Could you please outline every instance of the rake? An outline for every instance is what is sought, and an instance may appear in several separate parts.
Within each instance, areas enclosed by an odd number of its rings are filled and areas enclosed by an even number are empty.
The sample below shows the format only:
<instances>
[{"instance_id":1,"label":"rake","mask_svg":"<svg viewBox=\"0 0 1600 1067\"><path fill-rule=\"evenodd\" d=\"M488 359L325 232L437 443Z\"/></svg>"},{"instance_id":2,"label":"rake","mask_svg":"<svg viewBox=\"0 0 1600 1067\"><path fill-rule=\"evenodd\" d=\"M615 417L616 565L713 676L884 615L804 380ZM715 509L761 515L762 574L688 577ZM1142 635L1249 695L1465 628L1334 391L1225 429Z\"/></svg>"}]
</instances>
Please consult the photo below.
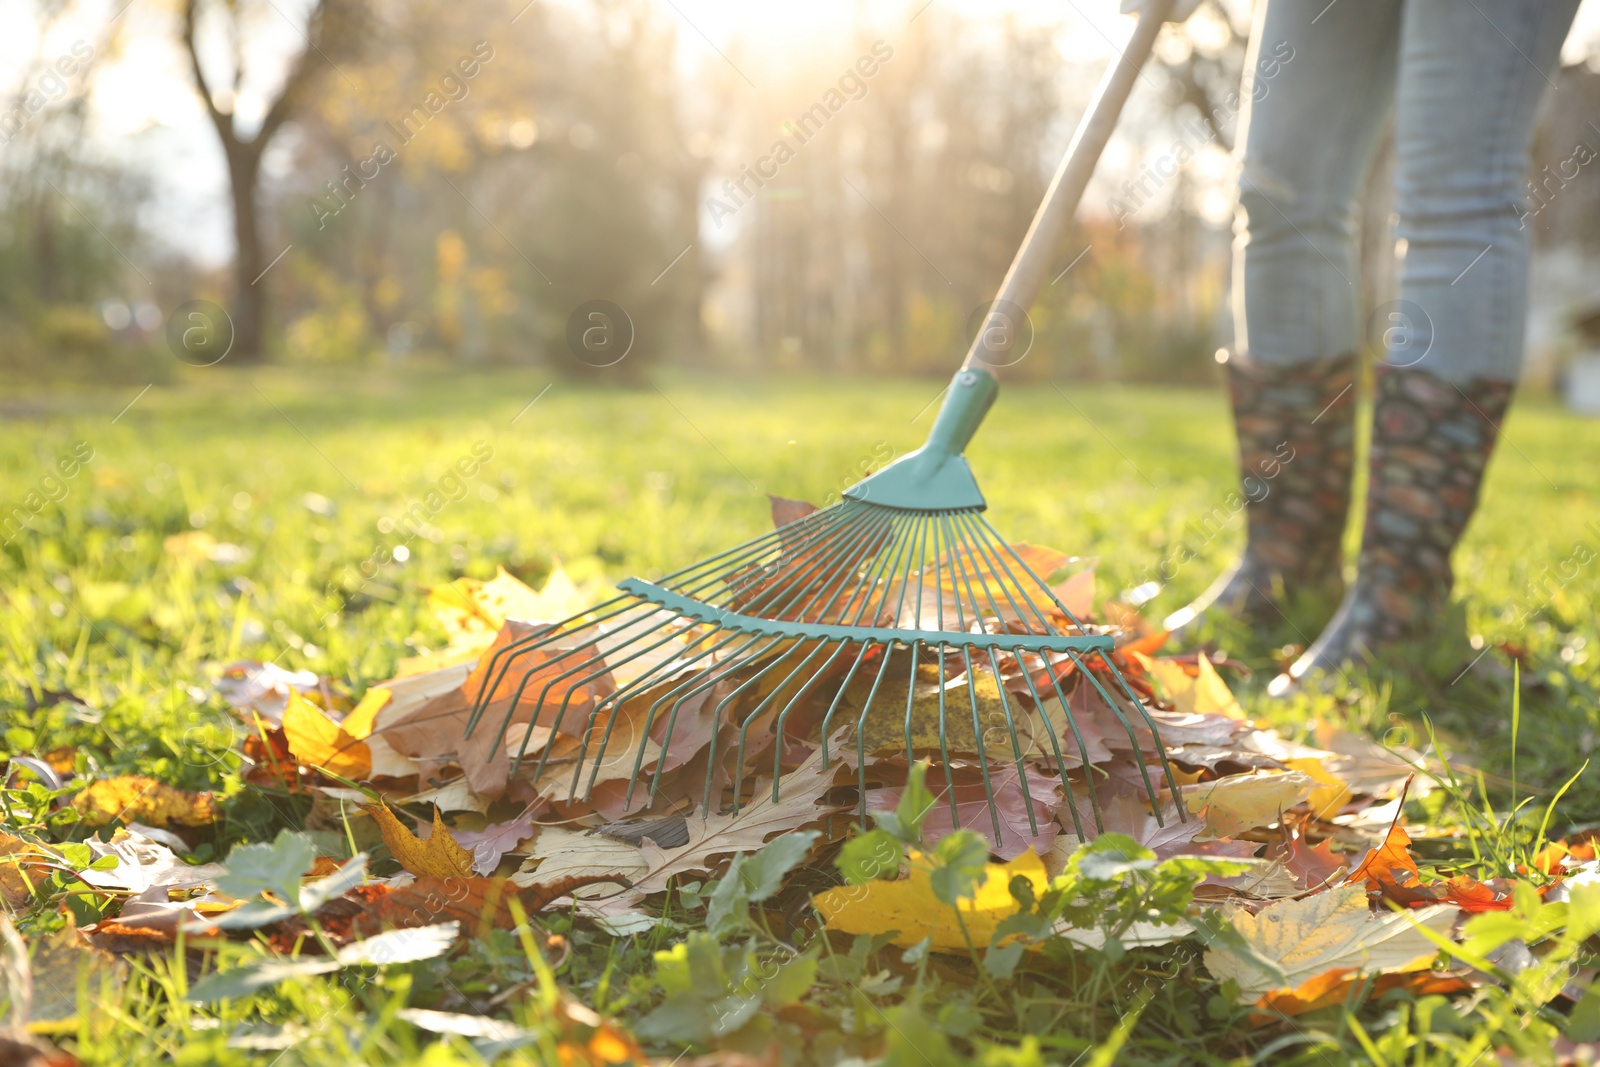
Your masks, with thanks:
<instances>
[{"instance_id":1,"label":"rake","mask_svg":"<svg viewBox=\"0 0 1600 1067\"><path fill-rule=\"evenodd\" d=\"M1011 363L1021 321L1036 295L1061 230L1073 213L1172 2L1155 0L1141 14L1124 53L1107 71L940 410L925 444L846 490L840 502L653 582L631 577L618 584L620 595L584 613L501 644L486 659L466 732L494 725L494 745L517 749L511 772L533 762L533 783L571 769L565 799L587 798L602 774L628 782L623 810L659 794L675 741L704 753L703 812L718 806L731 777L733 810L740 808L746 763L772 749L772 799L778 801L786 746L797 735L820 740L824 764L835 756L855 764L865 816L868 754L898 746L908 761L937 751L954 824L961 825L953 767L977 765L995 841L1002 835L994 780L1014 768L1032 833L1039 832L1026 767L1038 760L1058 772L1075 830L1085 836L1068 770L1075 758L1087 775L1091 756L1072 706L1094 694L1127 733L1143 788L1159 819L1162 810L1133 723L1137 716L1154 746L1169 789L1178 794L1154 721L1112 658L1116 634L1079 619L983 515L986 503L962 453L998 394L997 370ZM1094 787L1087 792L1096 827L1104 828ZM678 761L677 772L699 775L698 762ZM1065 720L1067 731L1050 727L1049 709ZM854 750L829 745L853 733ZM551 737L568 740L558 759Z\"/></svg>"}]
</instances>

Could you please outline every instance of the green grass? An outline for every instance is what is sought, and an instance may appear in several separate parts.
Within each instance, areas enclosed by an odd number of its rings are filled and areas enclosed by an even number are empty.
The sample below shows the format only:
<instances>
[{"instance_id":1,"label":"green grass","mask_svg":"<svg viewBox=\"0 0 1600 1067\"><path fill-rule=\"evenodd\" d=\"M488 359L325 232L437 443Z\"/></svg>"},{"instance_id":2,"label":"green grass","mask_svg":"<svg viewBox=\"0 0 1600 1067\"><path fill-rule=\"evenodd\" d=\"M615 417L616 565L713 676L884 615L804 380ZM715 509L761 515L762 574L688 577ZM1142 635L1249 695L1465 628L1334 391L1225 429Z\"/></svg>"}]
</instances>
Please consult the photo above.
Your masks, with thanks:
<instances>
[{"instance_id":1,"label":"green grass","mask_svg":"<svg viewBox=\"0 0 1600 1067\"><path fill-rule=\"evenodd\" d=\"M390 675L396 660L444 641L423 605L426 588L462 574L488 577L499 563L537 585L556 556L577 579L662 574L769 528L766 493L822 501L892 455L918 446L932 416L938 381L663 378L658 389L604 391L535 372L337 374L278 371L194 373L152 389L119 416L136 389L8 398L0 440L0 516L29 520L0 552L0 719L7 753L77 746L83 774L139 773L231 795L202 859L304 819L288 801L239 790L231 718L210 691L211 665L247 656L343 678L354 691ZM1220 629L1203 637L1257 668L1239 687L1249 712L1295 735L1317 716L1420 745L1426 713L1458 759L1482 768L1494 805L1511 803L1511 684L1504 654L1492 650L1470 670L1466 633L1527 650L1515 768L1518 789L1545 804L1600 738L1595 652L1600 566L1600 427L1534 397L1516 406L1488 479L1484 504L1457 556L1459 634L1376 673L1357 672L1334 694L1274 704L1262 694L1286 647L1315 637L1309 618L1264 635ZM1144 610L1157 619L1200 591L1240 547L1242 515L1211 538L1191 525L1225 505L1234 483L1232 438L1221 391L1023 385L1005 391L970 453L999 531L1098 559L1102 597L1144 583L1187 537L1196 554ZM393 1007L451 999L435 967L418 964L363 986L316 978L230 1007L225 1021L194 1031L162 990L172 975L154 964L68 1043L88 1062L270 1062L277 1053L222 1048L237 1020L311 1021L319 1036L291 1047L278 1063L475 1062L392 1018ZM879 997L904 1019L940 1016L953 1041L1043 1035L1048 1058L1065 1062L1108 1035L1119 1014L1058 982L1032 987L1008 1016L971 989L915 1007L905 987ZM1244 1028L1201 984L1161 983L1120 1055L1128 1062L1188 1062L1198 1054L1244 1063L1276 1037ZM571 927L575 951L561 978L583 1000L627 1014L649 1001L650 952L671 938L627 946ZM529 966L512 943L479 945L451 966L459 983ZM187 563L163 551L163 538L199 528L240 550L237 560ZM1587 771L1560 804L1557 827L1600 819L1600 771ZM871 1035L891 1025L835 988L837 1016ZM475 449L490 457L451 501L450 467ZM74 478L46 480L81 440L94 454ZM391 526L420 500L428 519L424 535L408 540ZM1336 1063L1361 1047L1337 1016L1327 1025ZM410 558L375 569L369 560L403 542ZM47 697L65 689L90 710ZM935 966L921 995L940 988Z\"/></svg>"}]
</instances>

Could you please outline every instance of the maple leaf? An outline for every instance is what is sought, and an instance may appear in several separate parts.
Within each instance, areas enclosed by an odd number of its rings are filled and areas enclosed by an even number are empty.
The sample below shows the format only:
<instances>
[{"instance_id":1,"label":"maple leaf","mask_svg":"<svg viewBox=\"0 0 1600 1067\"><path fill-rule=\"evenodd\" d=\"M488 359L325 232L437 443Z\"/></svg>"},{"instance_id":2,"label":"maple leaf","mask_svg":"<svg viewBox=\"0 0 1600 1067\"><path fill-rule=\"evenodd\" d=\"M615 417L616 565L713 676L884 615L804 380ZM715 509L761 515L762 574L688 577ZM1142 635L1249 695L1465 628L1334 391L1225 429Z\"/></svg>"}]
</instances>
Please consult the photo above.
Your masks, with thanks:
<instances>
[{"instance_id":1,"label":"maple leaf","mask_svg":"<svg viewBox=\"0 0 1600 1067\"><path fill-rule=\"evenodd\" d=\"M93 827L104 826L119 820L125 823L137 821L158 827L171 825L200 826L214 822L216 815L214 796L209 792L192 792L180 790L144 776L119 776L94 782L74 796L72 803L86 825Z\"/></svg>"},{"instance_id":2,"label":"maple leaf","mask_svg":"<svg viewBox=\"0 0 1600 1067\"><path fill-rule=\"evenodd\" d=\"M879 935L895 931L894 944L911 947L927 937L933 950L966 952L969 935L973 946L987 946L1001 921L1017 912L1019 907L1009 888L1013 878L1022 877L1030 883L1036 897L1047 891L1050 882L1039 856L1030 850L1006 864L986 864L983 878L971 896L959 899L954 908L940 900L935 891L930 859L922 852L911 851L909 877L896 881L875 880L828 890L813 897L813 904L824 917L826 928L845 933Z\"/></svg>"},{"instance_id":3,"label":"maple leaf","mask_svg":"<svg viewBox=\"0 0 1600 1067\"><path fill-rule=\"evenodd\" d=\"M690 843L677 849L663 850L651 840L643 841L639 851L648 865L648 872L636 882L636 889L645 893L665 890L673 876L710 870L713 864L709 857L745 851L755 852L775 833L796 830L840 809L839 805L818 805L818 800L833 784L835 774L841 764L837 759L825 767L820 746L801 765L778 780L780 799L774 801L771 779L756 780L751 800L735 812L708 815L694 814L687 818ZM830 741L830 750L835 750L846 730L842 730Z\"/></svg>"},{"instance_id":4,"label":"maple leaf","mask_svg":"<svg viewBox=\"0 0 1600 1067\"><path fill-rule=\"evenodd\" d=\"M1191 675L1182 664L1168 659L1156 659L1131 650L1124 650L1126 654L1138 657L1146 672L1160 684L1163 694L1178 713L1204 715L1219 714L1238 721L1246 718L1235 697L1203 654L1196 658L1196 672Z\"/></svg>"},{"instance_id":5,"label":"maple leaf","mask_svg":"<svg viewBox=\"0 0 1600 1067\"><path fill-rule=\"evenodd\" d=\"M1416 861L1409 851L1411 839L1397 821L1390 828L1380 845L1370 850L1347 878L1345 884L1352 885L1364 881L1369 892L1408 907L1416 907L1436 903L1451 903L1468 912L1510 909L1513 903L1510 886L1499 878L1485 884L1467 875L1458 875L1437 883L1424 883Z\"/></svg>"},{"instance_id":6,"label":"maple leaf","mask_svg":"<svg viewBox=\"0 0 1600 1067\"><path fill-rule=\"evenodd\" d=\"M1452 907L1433 907L1407 913L1370 911L1364 890L1357 886L1344 886L1298 899L1279 900L1253 914L1242 908L1224 909L1246 952L1219 940L1204 955L1205 966L1217 979L1237 982L1243 1004L1276 990L1292 990L1333 969L1344 968L1361 973L1425 970L1437 953L1437 945L1416 928L1417 923L1442 937L1447 935L1457 913Z\"/></svg>"},{"instance_id":7,"label":"maple leaf","mask_svg":"<svg viewBox=\"0 0 1600 1067\"><path fill-rule=\"evenodd\" d=\"M381 803L374 805L362 805L361 809L373 817L393 857L409 873L420 876L464 876L473 873L474 855L460 846L451 835L439 811L435 807L432 834L424 841L402 823L386 805Z\"/></svg>"},{"instance_id":8,"label":"maple leaf","mask_svg":"<svg viewBox=\"0 0 1600 1067\"><path fill-rule=\"evenodd\" d=\"M1301 832L1290 829L1286 824L1283 828L1284 840L1268 852L1268 858L1282 858L1286 867L1302 889L1314 889L1327 885L1332 878L1352 867L1352 857L1333 852L1329 840L1311 846Z\"/></svg>"}]
</instances>

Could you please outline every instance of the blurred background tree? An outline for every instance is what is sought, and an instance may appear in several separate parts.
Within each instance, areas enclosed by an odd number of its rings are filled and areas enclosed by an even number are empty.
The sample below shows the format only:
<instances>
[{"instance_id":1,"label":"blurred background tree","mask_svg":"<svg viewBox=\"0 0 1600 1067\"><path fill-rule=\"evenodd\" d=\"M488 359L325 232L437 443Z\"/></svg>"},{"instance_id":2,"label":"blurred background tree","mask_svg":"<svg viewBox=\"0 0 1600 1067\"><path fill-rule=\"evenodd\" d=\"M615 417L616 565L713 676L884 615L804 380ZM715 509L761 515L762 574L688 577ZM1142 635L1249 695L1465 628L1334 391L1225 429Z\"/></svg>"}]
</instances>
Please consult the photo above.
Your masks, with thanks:
<instances>
[{"instance_id":1,"label":"blurred background tree","mask_svg":"<svg viewBox=\"0 0 1600 1067\"><path fill-rule=\"evenodd\" d=\"M735 39L715 44L684 11L656 0L192 0L130 20L65 0L32 0L32 53L10 84L12 107L0 120L0 314L13 340L2 358L11 369L46 375L70 367L148 379L170 365L160 336L162 319L189 298L226 303L235 321L234 361L538 365L560 374L593 375L566 347L567 320L582 302L602 298L624 307L637 332L631 357L604 376L638 380L663 364L741 371L946 372L1002 273L1108 54L1108 43L1073 12L1042 22L1037 11L974 16L915 2L894 17L859 15L851 32L757 59ZM1250 13L1244 0L1211 1L1187 25L1169 28L1085 205L1084 220L1058 251L1058 274L1030 318L1035 341L1018 375L1206 381L1227 329L1231 152ZM169 218L179 185L174 167L135 138L120 144L97 128L96 80L121 65L124 39L177 57L223 175L214 193L231 219L231 240L211 252ZM1535 336L1556 345L1567 310L1599 294L1600 183L1587 163L1544 196L1529 222L1552 285L1536 286ZM1580 143L1600 150L1600 132L1588 125L1600 75L1580 61L1564 70L1540 126L1538 167L1567 168ZM1363 220L1367 301L1387 298L1394 260L1384 168L1378 168ZM68 23L95 27L73 77L53 74Z\"/></svg>"}]
</instances>

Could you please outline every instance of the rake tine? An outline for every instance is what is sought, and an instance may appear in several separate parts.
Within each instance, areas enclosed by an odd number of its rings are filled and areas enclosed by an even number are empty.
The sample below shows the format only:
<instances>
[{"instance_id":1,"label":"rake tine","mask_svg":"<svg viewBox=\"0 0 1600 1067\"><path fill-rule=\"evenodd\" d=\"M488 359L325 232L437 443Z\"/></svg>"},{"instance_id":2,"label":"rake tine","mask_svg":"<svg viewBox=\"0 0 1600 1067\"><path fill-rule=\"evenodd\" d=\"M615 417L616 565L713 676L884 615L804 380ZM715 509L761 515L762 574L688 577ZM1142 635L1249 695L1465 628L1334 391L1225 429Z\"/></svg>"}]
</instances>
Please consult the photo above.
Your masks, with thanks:
<instances>
[{"instance_id":1,"label":"rake tine","mask_svg":"<svg viewBox=\"0 0 1600 1067\"><path fill-rule=\"evenodd\" d=\"M560 713L564 712L573 689L608 675L617 667L681 637L683 631L671 631L659 640L632 653L617 663L607 663L608 650L602 648L560 674L546 682L533 705L542 710L551 687L573 674L598 663L599 668L574 686L569 686ZM509 727L526 689L539 668L527 671L510 699L510 704L495 741L488 752L492 756ZM613 653L638 641L654 636L655 631L646 631L619 644L609 651ZM519 767L526 748L526 737L513 766L513 773ZM552 731L557 729L561 717L558 713L557 724L551 727ZM601 634L593 642L602 641L607 635ZM551 662L567 658L569 653ZM709 634L695 640L706 640ZM534 721L539 717L536 711Z\"/></svg>"},{"instance_id":2,"label":"rake tine","mask_svg":"<svg viewBox=\"0 0 1600 1067\"><path fill-rule=\"evenodd\" d=\"M1132 725L1122 710L1101 683L1096 675L1078 655L1075 651L1068 650L1067 654L1102 697L1124 727L1138 760L1141 776L1160 825L1159 803L1156 791L1149 778L1148 770ZM1112 669L1112 673L1116 673L1115 666L1106 661Z\"/></svg>"},{"instance_id":3,"label":"rake tine","mask_svg":"<svg viewBox=\"0 0 1600 1067\"><path fill-rule=\"evenodd\" d=\"M713 731L709 749L706 784L703 803L705 811L709 812L716 765L717 739L724 713L730 702L799 651L801 644L795 643L734 688L717 704L712 717ZM738 810L737 780L734 798L734 811ZM735 773L738 779L743 779L737 767Z\"/></svg>"},{"instance_id":4,"label":"rake tine","mask_svg":"<svg viewBox=\"0 0 1600 1067\"><path fill-rule=\"evenodd\" d=\"M1060 703L1065 717L1077 743L1083 763L1085 782L1088 787L1089 800L1097 831L1104 832L1103 814L1097 798L1097 791L1092 780L1093 768L1089 760L1086 746L1079 727L1072 713L1071 706L1058 678L1047 662L1046 671L1057 699Z\"/></svg>"},{"instance_id":5,"label":"rake tine","mask_svg":"<svg viewBox=\"0 0 1600 1067\"><path fill-rule=\"evenodd\" d=\"M1131 689L1126 680L1110 661L1105 653L1100 653L1101 658L1110 668L1113 676L1145 720L1155 739L1155 746L1163 767L1164 775L1176 802L1180 822L1187 822L1186 804L1178 787L1165 747L1161 743L1155 726L1143 703ZM1159 803L1153 805L1154 813L1159 825L1164 825Z\"/></svg>"},{"instance_id":6,"label":"rake tine","mask_svg":"<svg viewBox=\"0 0 1600 1067\"><path fill-rule=\"evenodd\" d=\"M1012 746L1019 783L1023 795L1031 832L1037 835L1038 829L1019 740L1017 736L1015 722L993 648L988 653ZM957 565L962 581L973 604L975 615L981 620L982 606L973 590L971 578L967 575L965 565L958 561ZM987 754L980 738L979 757L992 814L994 813L994 794L988 769ZM964 649L968 670L969 688L972 692L975 735L977 731L977 710L970 656ZM1002 615L988 584L980 579L979 583L997 618ZM1000 588L1020 616L1020 612L1003 581ZM998 819L996 815L996 841L999 841ZM957 603L959 613L960 599L958 594ZM1041 707L1038 714L1043 714Z\"/></svg>"},{"instance_id":7,"label":"rake tine","mask_svg":"<svg viewBox=\"0 0 1600 1067\"><path fill-rule=\"evenodd\" d=\"M948 747L946 705L945 645L941 642L936 645L938 682L938 733L941 756L953 827L962 828ZM941 570L940 536L943 526L943 516L939 516L939 522L931 524L934 529L934 603L936 629L942 633L945 629L943 618L943 586ZM908 765L914 758L912 750L912 717L916 680L916 648L914 645L911 681L908 689L905 734ZM916 608L916 629L922 630L923 582L926 575L925 562L918 571L918 596ZM976 705L974 701L974 732L976 737L977 732ZM925 554L919 563L925 560Z\"/></svg>"},{"instance_id":8,"label":"rake tine","mask_svg":"<svg viewBox=\"0 0 1600 1067\"><path fill-rule=\"evenodd\" d=\"M1022 569L1049 597L1059 611L1081 632L1088 633L1087 627L1076 615L1067 609L1054 592L1027 564L1003 538L994 529L982 515L977 515L976 522L981 524L989 537L996 543L1000 544ZM1042 624L1048 626L1042 615L1039 615ZM1039 614L1036 607L1034 613Z\"/></svg>"},{"instance_id":9,"label":"rake tine","mask_svg":"<svg viewBox=\"0 0 1600 1067\"><path fill-rule=\"evenodd\" d=\"M508 671L512 660L567 635L572 624L589 618L589 625L595 625L642 606L635 598L624 596L611 599L594 610L569 617L551 627L510 643L492 655L467 728L467 736L471 734L487 705L489 696L499 685ZM758 558L771 548L782 543L782 536L796 526L820 516L829 516L834 509L826 509L794 524L767 533L662 579L668 581L706 569L711 564L733 557L735 563L751 558ZM692 594L722 579L714 575L698 584L686 586L686 592ZM626 600L634 601L598 618L592 618L594 612ZM568 656L603 639L605 634L601 634L567 651ZM648 621L654 612L650 611L623 625L618 632L624 631L629 626ZM522 692L520 687L512 706L514 710ZM502 656L506 661L498 665L499 675L493 675ZM509 725L509 718L501 732Z\"/></svg>"},{"instance_id":10,"label":"rake tine","mask_svg":"<svg viewBox=\"0 0 1600 1067\"><path fill-rule=\"evenodd\" d=\"M865 749L864 723L891 661L894 649L894 644L885 644L883 661L862 708L856 729L861 820L864 826L867 818L866 800Z\"/></svg>"},{"instance_id":11,"label":"rake tine","mask_svg":"<svg viewBox=\"0 0 1600 1067\"><path fill-rule=\"evenodd\" d=\"M542 630L511 642L492 653L486 666L484 680L480 684L473 711L467 726L467 736L471 733L489 702L488 697L499 685L510 668L510 662L524 653L573 632L567 627L586 618L593 612L571 616ZM625 613L633 608L635 604L626 604L594 621L596 623ZM623 595L606 602L602 607L634 599Z\"/></svg>"},{"instance_id":12,"label":"rake tine","mask_svg":"<svg viewBox=\"0 0 1600 1067\"><path fill-rule=\"evenodd\" d=\"M829 760L827 747L829 736L829 725L858 669L874 643L870 639L861 643L861 649L824 717L820 732L824 766L828 766ZM841 649L849 646L842 644ZM776 780L774 784L776 790L777 785Z\"/></svg>"},{"instance_id":13,"label":"rake tine","mask_svg":"<svg viewBox=\"0 0 1600 1067\"><path fill-rule=\"evenodd\" d=\"M710 687L744 665L746 660L742 658L748 649L760 642L766 642L766 647L771 647L777 643L777 639L751 635L744 645L731 654L728 660L713 667L699 684L679 698L678 703L697 692ZM588 758L588 750L594 727L598 720L598 710L591 716L575 768L568 801L575 799L584 764ZM601 744L601 749L596 755L588 789L592 789L603 757L604 747L622 706L618 704L613 706ZM646 742L643 738L640 743L640 755L642 756ZM636 766L641 765L640 757L636 756ZM657 767L658 773L663 761L658 760Z\"/></svg>"},{"instance_id":14,"label":"rake tine","mask_svg":"<svg viewBox=\"0 0 1600 1067\"><path fill-rule=\"evenodd\" d=\"M1100 653L1102 660L1137 709L1151 731L1153 743L1157 749L1168 777L1168 783L1177 796L1177 791L1158 731L1143 705L1122 677L1120 671L1105 653ZM1079 657L1077 653L1069 649L1067 654L1078 668L1094 686L1125 728L1134 751L1137 755L1141 750L1131 724L1115 701L1101 684L1096 676ZM1142 755L1139 760L1141 775L1159 825L1163 825L1157 792L1150 781ZM1017 562L1041 588L1049 589L1017 554L1002 541L1004 546ZM1054 594L1051 590L1049 595L1067 617L1075 619ZM1064 705L1070 723L1071 719L1070 706ZM1183 807L1180 803L1180 817ZM999 541L998 534L994 538ZM987 528L993 533L992 527Z\"/></svg>"},{"instance_id":15,"label":"rake tine","mask_svg":"<svg viewBox=\"0 0 1600 1067\"><path fill-rule=\"evenodd\" d=\"M1044 733L1050 738L1063 788L1076 833L1080 841L1087 840L1067 775L1063 754L1054 730L1048 729L1049 721L1043 710L1044 703L1021 656L1023 650L1019 647L1013 651L1023 669L1023 676L1032 695L1045 728ZM1066 716L1079 744L1081 757L1087 779L1089 764L1088 753L1071 715L1067 712ZM1104 829L1097 824L1097 830ZM1063 706L1064 714L1068 710Z\"/></svg>"}]
</instances>

